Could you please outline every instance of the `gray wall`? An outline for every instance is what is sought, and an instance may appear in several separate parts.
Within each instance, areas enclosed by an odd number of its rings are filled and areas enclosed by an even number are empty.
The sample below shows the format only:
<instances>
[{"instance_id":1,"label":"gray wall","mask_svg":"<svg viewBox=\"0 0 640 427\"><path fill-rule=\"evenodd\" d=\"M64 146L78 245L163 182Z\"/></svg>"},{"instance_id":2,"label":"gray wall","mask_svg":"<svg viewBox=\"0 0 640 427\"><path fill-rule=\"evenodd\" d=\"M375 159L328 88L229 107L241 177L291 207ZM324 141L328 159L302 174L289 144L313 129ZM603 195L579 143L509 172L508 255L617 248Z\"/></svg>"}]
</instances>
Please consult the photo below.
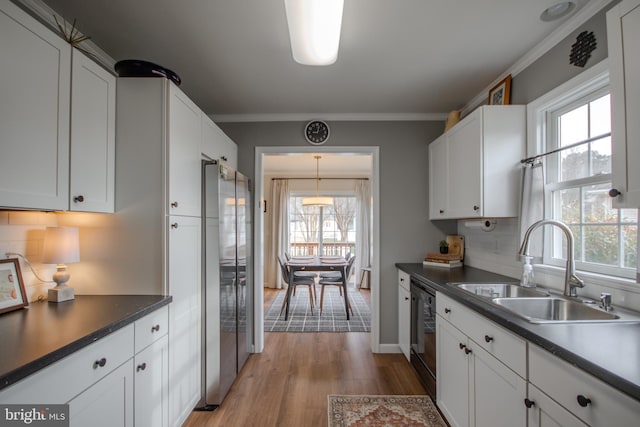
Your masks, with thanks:
<instances>
[{"instance_id":1,"label":"gray wall","mask_svg":"<svg viewBox=\"0 0 640 427\"><path fill-rule=\"evenodd\" d=\"M397 344L397 273L395 267L395 262L420 262L427 252L436 250L438 241L447 233L454 233L456 225L454 221L432 222L428 221L428 143L443 133L444 126L442 122L330 122L331 136L325 146L379 146L380 153L380 343ZM238 144L238 170L253 178L255 171L255 148L259 146L308 146L303 136L304 122L261 122L257 123L219 123L220 127Z\"/></svg>"},{"instance_id":2,"label":"gray wall","mask_svg":"<svg viewBox=\"0 0 640 427\"><path fill-rule=\"evenodd\" d=\"M595 15L528 67L517 75L513 77L511 89L511 104L526 104L534 100L601 61L608 57L606 26L606 11L620 1L616 0ZM583 31L592 31L596 39L597 46L584 68L569 64L569 58L571 47L576 41L576 37Z\"/></svg>"}]
</instances>

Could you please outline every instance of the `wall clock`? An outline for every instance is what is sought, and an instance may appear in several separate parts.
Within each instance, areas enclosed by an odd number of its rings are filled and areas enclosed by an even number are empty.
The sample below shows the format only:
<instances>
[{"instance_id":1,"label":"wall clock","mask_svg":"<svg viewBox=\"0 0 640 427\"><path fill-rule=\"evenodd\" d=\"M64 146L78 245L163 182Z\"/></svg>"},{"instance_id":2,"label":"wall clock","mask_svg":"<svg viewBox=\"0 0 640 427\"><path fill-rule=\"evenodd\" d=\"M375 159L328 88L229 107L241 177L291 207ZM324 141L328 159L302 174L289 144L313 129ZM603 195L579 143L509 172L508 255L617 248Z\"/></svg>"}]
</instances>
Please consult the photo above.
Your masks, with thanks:
<instances>
[{"instance_id":1,"label":"wall clock","mask_svg":"<svg viewBox=\"0 0 640 427\"><path fill-rule=\"evenodd\" d=\"M311 120L305 127L305 137L308 142L313 145L322 145L328 140L330 132L329 127L324 121L316 120Z\"/></svg>"}]
</instances>

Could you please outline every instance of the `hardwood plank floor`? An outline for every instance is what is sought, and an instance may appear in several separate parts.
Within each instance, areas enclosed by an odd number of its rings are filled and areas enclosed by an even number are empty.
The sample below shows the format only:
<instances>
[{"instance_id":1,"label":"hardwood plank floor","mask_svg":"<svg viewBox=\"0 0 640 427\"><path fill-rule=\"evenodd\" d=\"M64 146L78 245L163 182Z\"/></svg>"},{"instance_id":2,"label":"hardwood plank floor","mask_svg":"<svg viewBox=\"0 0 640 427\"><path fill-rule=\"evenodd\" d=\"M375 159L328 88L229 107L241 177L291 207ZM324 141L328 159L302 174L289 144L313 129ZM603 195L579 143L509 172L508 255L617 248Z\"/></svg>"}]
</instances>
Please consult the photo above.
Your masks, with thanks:
<instances>
[{"instance_id":1,"label":"hardwood plank floor","mask_svg":"<svg viewBox=\"0 0 640 427\"><path fill-rule=\"evenodd\" d=\"M307 427L327 425L327 395L332 394L426 394L410 364L402 354L371 354L369 333L265 333L265 348L263 353L251 355L221 406L214 412L193 412L185 423L186 427L204 426L208 427L221 426ZM274 298L277 292L265 290L265 307Z\"/></svg>"}]
</instances>

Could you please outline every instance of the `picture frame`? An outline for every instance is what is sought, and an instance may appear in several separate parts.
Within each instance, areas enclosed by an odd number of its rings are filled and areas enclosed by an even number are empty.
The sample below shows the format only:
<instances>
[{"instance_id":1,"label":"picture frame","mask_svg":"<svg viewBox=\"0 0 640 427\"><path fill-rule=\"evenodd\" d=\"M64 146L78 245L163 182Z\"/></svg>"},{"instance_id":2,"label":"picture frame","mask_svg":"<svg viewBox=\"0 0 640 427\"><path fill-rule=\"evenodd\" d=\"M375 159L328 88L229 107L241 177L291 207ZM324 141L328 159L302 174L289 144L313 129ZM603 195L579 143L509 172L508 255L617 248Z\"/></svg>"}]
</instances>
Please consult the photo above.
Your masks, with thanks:
<instances>
[{"instance_id":1,"label":"picture frame","mask_svg":"<svg viewBox=\"0 0 640 427\"><path fill-rule=\"evenodd\" d=\"M511 77L511 73L502 80L492 88L490 89L488 99L488 105L510 105L510 95Z\"/></svg>"},{"instance_id":2,"label":"picture frame","mask_svg":"<svg viewBox=\"0 0 640 427\"><path fill-rule=\"evenodd\" d=\"M23 308L29 305L25 289L18 258L0 259L0 313L3 313Z\"/></svg>"}]
</instances>

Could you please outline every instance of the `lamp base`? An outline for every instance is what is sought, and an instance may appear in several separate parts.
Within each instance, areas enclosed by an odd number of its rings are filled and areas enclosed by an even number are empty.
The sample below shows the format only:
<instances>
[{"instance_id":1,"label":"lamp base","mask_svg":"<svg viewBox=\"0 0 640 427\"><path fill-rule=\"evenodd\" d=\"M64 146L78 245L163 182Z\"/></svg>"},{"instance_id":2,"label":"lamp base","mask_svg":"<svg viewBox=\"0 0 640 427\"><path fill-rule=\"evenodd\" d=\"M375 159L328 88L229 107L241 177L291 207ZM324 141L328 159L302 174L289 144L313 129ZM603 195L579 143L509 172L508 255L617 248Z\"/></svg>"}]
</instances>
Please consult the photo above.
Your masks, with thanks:
<instances>
[{"instance_id":1,"label":"lamp base","mask_svg":"<svg viewBox=\"0 0 640 427\"><path fill-rule=\"evenodd\" d=\"M48 302L61 302L75 299L74 298L74 288L66 286L57 286L48 290Z\"/></svg>"}]
</instances>

